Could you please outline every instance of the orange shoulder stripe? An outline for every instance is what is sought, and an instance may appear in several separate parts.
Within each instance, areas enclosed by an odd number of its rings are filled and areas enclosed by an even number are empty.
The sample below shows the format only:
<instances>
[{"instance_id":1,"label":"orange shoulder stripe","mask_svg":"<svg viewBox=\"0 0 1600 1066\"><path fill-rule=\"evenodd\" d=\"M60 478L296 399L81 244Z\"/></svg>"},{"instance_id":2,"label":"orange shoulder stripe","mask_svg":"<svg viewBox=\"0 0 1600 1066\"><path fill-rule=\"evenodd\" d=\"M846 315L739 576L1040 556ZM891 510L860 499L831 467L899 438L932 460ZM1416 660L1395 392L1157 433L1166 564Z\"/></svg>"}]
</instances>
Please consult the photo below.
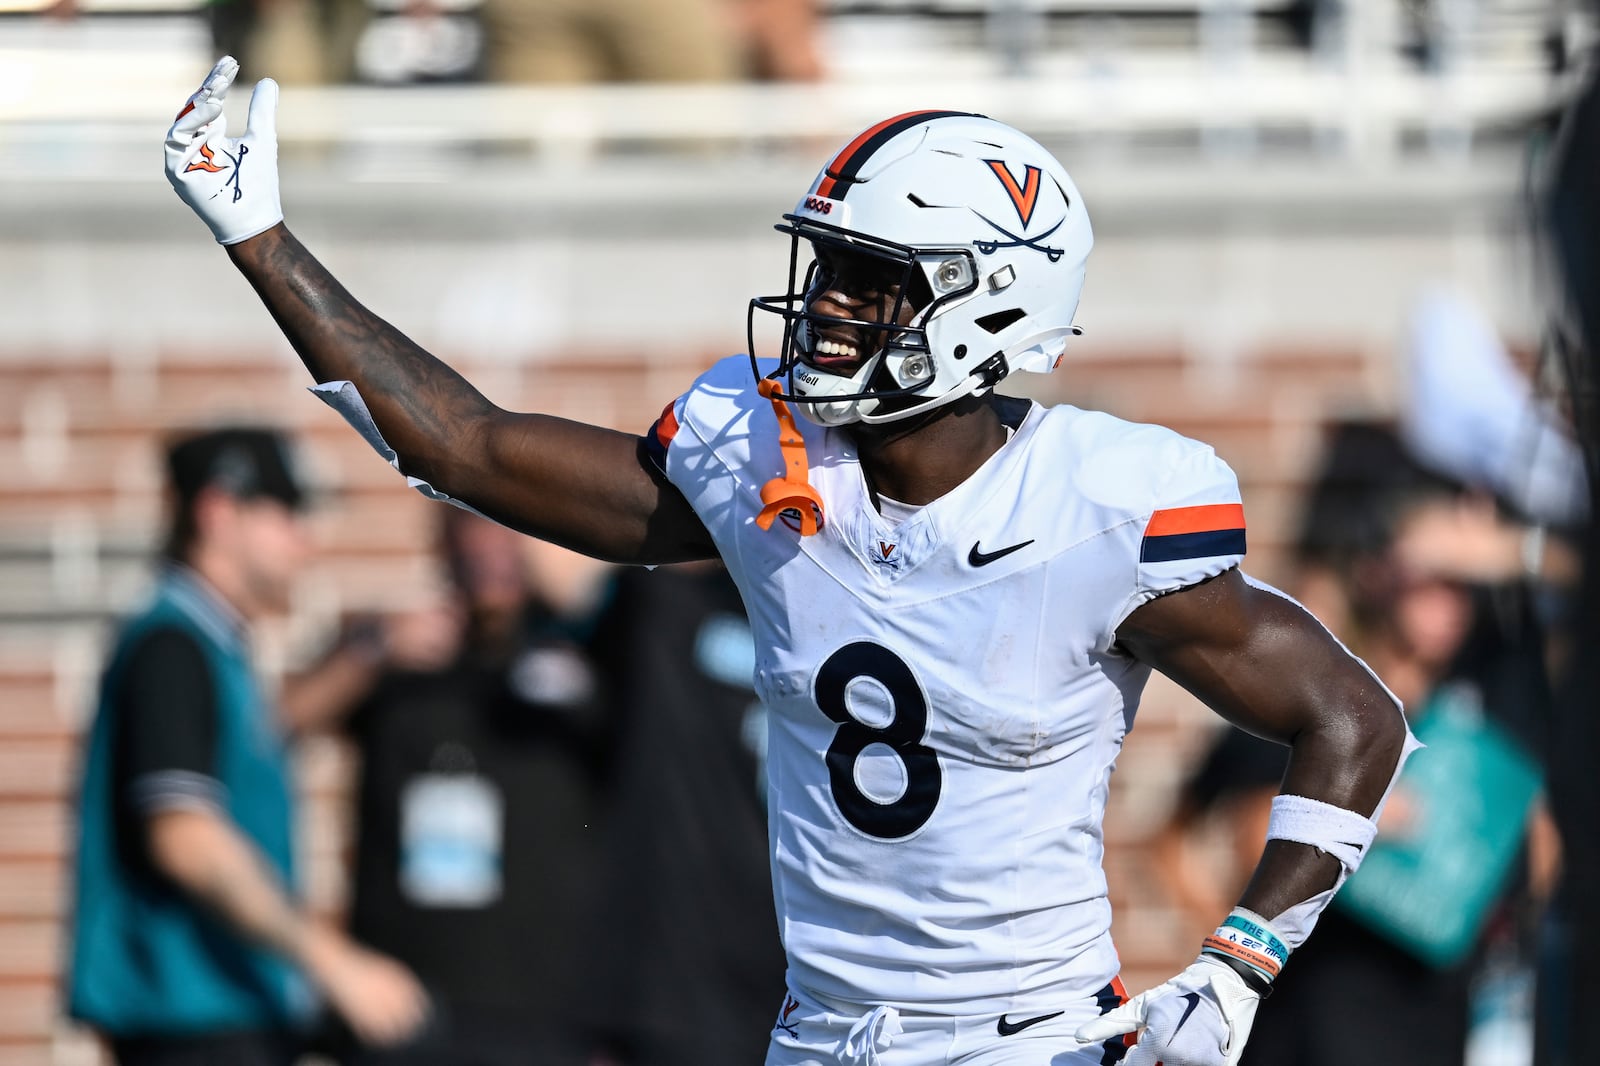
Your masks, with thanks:
<instances>
[{"instance_id":1,"label":"orange shoulder stripe","mask_svg":"<svg viewBox=\"0 0 1600 1066\"><path fill-rule=\"evenodd\" d=\"M676 399L668 403L656 423L655 432L657 441L663 450L669 447L680 427L675 414Z\"/></svg>"},{"instance_id":2,"label":"orange shoulder stripe","mask_svg":"<svg viewBox=\"0 0 1600 1066\"><path fill-rule=\"evenodd\" d=\"M1152 515L1144 532L1147 537L1166 536L1191 533L1242 529L1246 526L1242 504L1225 504L1202 505L1156 510Z\"/></svg>"}]
</instances>

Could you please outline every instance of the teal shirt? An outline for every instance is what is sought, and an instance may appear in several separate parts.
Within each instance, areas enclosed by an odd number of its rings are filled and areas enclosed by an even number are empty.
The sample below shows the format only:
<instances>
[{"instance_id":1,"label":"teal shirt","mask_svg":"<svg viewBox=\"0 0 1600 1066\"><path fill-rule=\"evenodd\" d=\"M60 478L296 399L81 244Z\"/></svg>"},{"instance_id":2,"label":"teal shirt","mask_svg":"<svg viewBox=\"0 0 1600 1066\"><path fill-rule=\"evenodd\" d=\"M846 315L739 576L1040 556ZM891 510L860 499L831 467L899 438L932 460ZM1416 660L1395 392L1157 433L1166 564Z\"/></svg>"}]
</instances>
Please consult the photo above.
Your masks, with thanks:
<instances>
[{"instance_id":1,"label":"teal shirt","mask_svg":"<svg viewBox=\"0 0 1600 1066\"><path fill-rule=\"evenodd\" d=\"M1357 870L1334 899L1338 907L1429 964L1441 968L1461 964L1474 949L1526 840L1528 817L1542 789L1540 766L1505 729L1485 714L1478 689L1467 683L1453 683L1434 690L1414 719L1414 734L1426 746L1407 761L1397 787L1405 790L1415 811L1407 827L1380 835Z\"/></svg>"},{"instance_id":2,"label":"teal shirt","mask_svg":"<svg viewBox=\"0 0 1600 1066\"><path fill-rule=\"evenodd\" d=\"M152 629L176 628L192 637L204 654L216 711L214 776L222 791L210 799L257 848L292 893L295 883L292 841L293 811L286 745L254 673L245 634L236 615L189 569L174 566L163 574L150 603L121 627L103 680L82 769L69 1008L72 1015L111 1035L196 1034L247 1029L277 1029L293 1023L303 1013L304 995L294 972L280 959L240 938L229 927L152 870L127 858L142 842L118 841L119 826L128 827L129 796L114 796L116 731L121 727L119 689L131 652Z\"/></svg>"}]
</instances>

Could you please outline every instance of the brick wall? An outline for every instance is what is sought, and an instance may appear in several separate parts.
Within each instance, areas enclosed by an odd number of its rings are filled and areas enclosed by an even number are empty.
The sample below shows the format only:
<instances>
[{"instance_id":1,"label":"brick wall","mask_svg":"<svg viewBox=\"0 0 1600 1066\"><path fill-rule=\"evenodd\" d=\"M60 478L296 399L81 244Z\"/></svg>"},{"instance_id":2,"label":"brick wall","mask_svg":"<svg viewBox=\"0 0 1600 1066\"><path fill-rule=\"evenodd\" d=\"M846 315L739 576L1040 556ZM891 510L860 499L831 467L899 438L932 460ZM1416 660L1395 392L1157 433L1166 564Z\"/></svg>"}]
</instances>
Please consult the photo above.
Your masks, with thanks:
<instances>
[{"instance_id":1,"label":"brick wall","mask_svg":"<svg viewBox=\"0 0 1600 1066\"><path fill-rule=\"evenodd\" d=\"M430 505L408 490L333 413L304 393L304 372L276 350L209 358L199 350L13 360L0 366L0 624L0 1066L100 1061L92 1040L61 1018L59 992L71 832L69 798L75 753L109 616L129 603L145 580L147 552L160 532L159 437L170 428L230 415L277 421L299 431L314 474L331 492L315 524L319 553L300 590L296 620L269 628L262 643L268 665L292 660L341 609L396 606L429 585ZM1224 367L1177 348L1111 352L1088 349L1054 377L1033 382L1033 394L1165 424L1211 442L1240 474L1251 525L1251 571L1280 579L1301 481L1317 447L1319 420L1328 410L1383 406L1390 373L1375 353L1298 347L1247 352ZM1107 859L1127 980L1134 987L1165 978L1195 947L1158 887L1143 840L1158 822L1214 720L1183 693L1157 678L1114 780ZM592 359L462 368L498 401L641 430L711 356L693 352L640 365L611 352ZM342 856L350 836L343 799L350 759L332 740L308 743L300 764L311 887L318 906L336 910L343 891Z\"/></svg>"}]
</instances>

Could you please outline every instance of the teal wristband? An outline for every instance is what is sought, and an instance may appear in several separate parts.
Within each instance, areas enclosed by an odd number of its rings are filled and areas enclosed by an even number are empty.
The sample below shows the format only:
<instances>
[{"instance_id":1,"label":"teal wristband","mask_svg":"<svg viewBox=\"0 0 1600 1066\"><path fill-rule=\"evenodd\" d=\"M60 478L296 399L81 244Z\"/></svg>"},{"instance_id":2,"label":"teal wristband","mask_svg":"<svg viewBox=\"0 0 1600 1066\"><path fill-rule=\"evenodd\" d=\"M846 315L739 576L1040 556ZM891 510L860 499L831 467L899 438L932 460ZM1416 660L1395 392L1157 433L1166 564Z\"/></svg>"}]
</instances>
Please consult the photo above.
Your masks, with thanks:
<instances>
[{"instance_id":1,"label":"teal wristband","mask_svg":"<svg viewBox=\"0 0 1600 1066\"><path fill-rule=\"evenodd\" d=\"M1249 912L1236 909L1224 920L1216 935L1237 939L1235 934L1244 936L1246 945L1275 959L1280 967L1287 962L1291 951L1272 930Z\"/></svg>"},{"instance_id":2,"label":"teal wristband","mask_svg":"<svg viewBox=\"0 0 1600 1066\"><path fill-rule=\"evenodd\" d=\"M1290 950L1262 918L1247 910L1236 908L1212 934L1204 939L1201 955L1209 956L1233 969L1258 995L1265 996L1287 960Z\"/></svg>"}]
</instances>

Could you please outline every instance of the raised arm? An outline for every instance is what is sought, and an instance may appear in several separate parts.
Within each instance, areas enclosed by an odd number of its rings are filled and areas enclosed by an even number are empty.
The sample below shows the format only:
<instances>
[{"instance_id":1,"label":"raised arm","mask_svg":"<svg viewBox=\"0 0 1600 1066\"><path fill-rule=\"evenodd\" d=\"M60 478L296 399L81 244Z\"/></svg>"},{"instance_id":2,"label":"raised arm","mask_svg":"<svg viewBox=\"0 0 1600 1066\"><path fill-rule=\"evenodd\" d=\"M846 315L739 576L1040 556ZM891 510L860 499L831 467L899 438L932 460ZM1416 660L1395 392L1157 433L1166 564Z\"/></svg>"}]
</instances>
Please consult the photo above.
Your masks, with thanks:
<instances>
[{"instance_id":1,"label":"raised arm","mask_svg":"<svg viewBox=\"0 0 1600 1066\"><path fill-rule=\"evenodd\" d=\"M401 470L515 528L587 554L614 561L659 563L711 557L714 553L708 534L682 495L645 463L637 436L550 416L509 412L496 407L455 371L359 303L282 224L228 248L230 257L254 288L317 381L350 380L355 384L385 439L398 454Z\"/></svg>"},{"instance_id":2,"label":"raised arm","mask_svg":"<svg viewBox=\"0 0 1600 1066\"><path fill-rule=\"evenodd\" d=\"M1262 857L1236 908L1204 943L1199 959L1180 975L1080 1029L1078 1038L1100 1040L1125 1032L1144 1031L1126 1066L1234 1066L1242 1054L1259 1000L1267 994L1279 968L1305 938L1334 891L1359 862L1374 834L1373 817L1396 775L1407 748L1408 730L1400 707L1379 681L1313 618L1287 597L1249 582L1235 569L1211 580L1152 600L1133 612L1118 631L1119 643L1142 661L1168 675L1236 726L1291 746L1289 764L1273 812Z\"/></svg>"},{"instance_id":3,"label":"raised arm","mask_svg":"<svg viewBox=\"0 0 1600 1066\"><path fill-rule=\"evenodd\" d=\"M593 556L622 562L667 562L710 557L715 551L703 526L683 497L643 459L636 436L557 418L506 412L488 401L462 377L353 298L283 225L276 169L276 84L264 79L252 94L249 124L242 138L226 138L222 101L238 67L225 56L181 112L166 136L166 168L170 182L225 246L317 381L351 380L387 443L396 451L401 470L515 528Z\"/></svg>"}]
</instances>

